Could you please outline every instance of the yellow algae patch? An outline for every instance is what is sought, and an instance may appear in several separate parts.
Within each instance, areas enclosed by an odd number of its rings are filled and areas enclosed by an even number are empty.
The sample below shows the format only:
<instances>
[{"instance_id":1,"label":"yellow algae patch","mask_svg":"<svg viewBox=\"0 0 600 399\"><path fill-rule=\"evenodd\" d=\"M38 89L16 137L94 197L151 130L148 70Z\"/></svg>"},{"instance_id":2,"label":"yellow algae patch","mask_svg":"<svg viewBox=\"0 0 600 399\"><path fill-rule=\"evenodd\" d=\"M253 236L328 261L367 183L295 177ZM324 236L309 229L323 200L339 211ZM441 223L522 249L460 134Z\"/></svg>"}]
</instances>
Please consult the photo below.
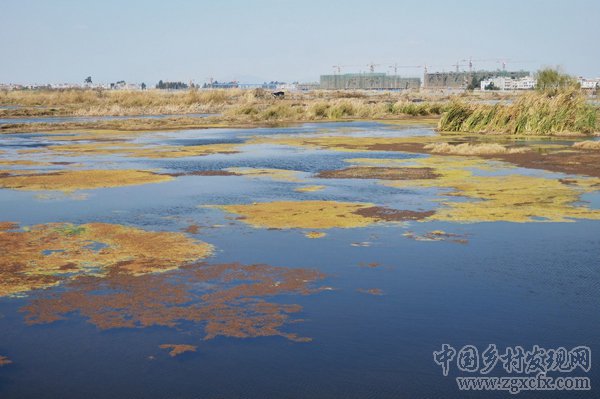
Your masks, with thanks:
<instances>
[{"instance_id":1,"label":"yellow algae patch","mask_svg":"<svg viewBox=\"0 0 600 399\"><path fill-rule=\"evenodd\" d=\"M431 216L432 211L418 212L419 211L398 210L377 206L367 203L339 202L335 201L277 201L273 202L254 203L246 205L223 205L217 207L231 213L239 215L240 220L254 227L261 228L277 228L284 229L291 228L314 229L347 228L365 227L378 222L394 222L410 220L416 220Z\"/></svg>"},{"instance_id":2,"label":"yellow algae patch","mask_svg":"<svg viewBox=\"0 0 600 399\"><path fill-rule=\"evenodd\" d=\"M96 155L103 155L120 154L139 147L139 144L121 142L119 141L109 141L107 142L79 143L47 146L47 149L57 155L67 156ZM30 150L24 150L20 153L25 153Z\"/></svg>"},{"instance_id":3,"label":"yellow algae patch","mask_svg":"<svg viewBox=\"0 0 600 399\"><path fill-rule=\"evenodd\" d=\"M268 178L277 181L302 182L303 180L299 177L302 172L290 170L283 169L265 168L253 168L235 167L225 169L225 171L244 176L252 178Z\"/></svg>"},{"instance_id":4,"label":"yellow algae patch","mask_svg":"<svg viewBox=\"0 0 600 399\"><path fill-rule=\"evenodd\" d=\"M314 231L310 231L305 233L305 237L312 239L316 239L321 238L326 236L327 234L323 232Z\"/></svg>"},{"instance_id":5,"label":"yellow algae patch","mask_svg":"<svg viewBox=\"0 0 600 399\"><path fill-rule=\"evenodd\" d=\"M296 188L294 191L299 192L314 192L322 190L326 187L322 185L312 185L310 186L304 186Z\"/></svg>"},{"instance_id":6,"label":"yellow algae patch","mask_svg":"<svg viewBox=\"0 0 600 399\"><path fill-rule=\"evenodd\" d=\"M373 207L373 204L328 201L278 201L274 202L256 203L245 205L226 205L218 207L228 212L240 215L243 222L259 228L294 228L315 229L364 227L379 221L379 219L358 215L356 211Z\"/></svg>"},{"instance_id":7,"label":"yellow algae patch","mask_svg":"<svg viewBox=\"0 0 600 399\"><path fill-rule=\"evenodd\" d=\"M185 157L204 156L214 154L229 154L240 153L236 148L240 144L225 144L217 144L190 146L155 146L142 148L131 151L126 155L130 157L149 158L176 158Z\"/></svg>"},{"instance_id":8,"label":"yellow algae patch","mask_svg":"<svg viewBox=\"0 0 600 399\"><path fill-rule=\"evenodd\" d=\"M189 352L196 352L198 346L183 344L161 344L159 347L162 349L169 349L169 356L174 357L175 357L184 353Z\"/></svg>"},{"instance_id":9,"label":"yellow algae patch","mask_svg":"<svg viewBox=\"0 0 600 399\"><path fill-rule=\"evenodd\" d=\"M73 170L15 176L0 176L0 188L7 188L19 190L34 191L44 190L69 191L89 189L129 186L163 182L173 180L172 176L158 174L148 171L116 169L118 170Z\"/></svg>"},{"instance_id":10,"label":"yellow algae patch","mask_svg":"<svg viewBox=\"0 0 600 399\"><path fill-rule=\"evenodd\" d=\"M428 179L404 181L386 181L380 183L388 186L402 188L409 186L444 188L451 190L442 195L452 197L465 197L473 201L454 201L444 200L440 201L442 206L428 219L468 223L492 221L523 222L543 221L566 222L575 219L600 219L600 211L576 204L580 199L581 194L600 190L600 179L592 178L582 178L566 182L558 179L516 174L480 176L474 175L472 169L495 170L486 160L475 159L431 156L433 157L404 160L404 163L416 167L432 167L439 176L437 179ZM479 163L484 163L483 168Z\"/></svg>"},{"instance_id":11,"label":"yellow algae patch","mask_svg":"<svg viewBox=\"0 0 600 399\"><path fill-rule=\"evenodd\" d=\"M98 155L119 155L128 157L145 158L175 158L199 156L203 156L213 154L230 154L239 152L236 148L239 144L213 144L190 146L156 145L143 146L139 144L126 142L114 141L106 141L108 142L78 143L48 146L47 149L57 155L67 156ZM22 150L21 153L41 152L45 152L45 150Z\"/></svg>"},{"instance_id":12,"label":"yellow algae patch","mask_svg":"<svg viewBox=\"0 0 600 399\"><path fill-rule=\"evenodd\" d=\"M181 233L147 231L135 228L112 224L97 223L78 225L59 223L32 226L22 231L0 231L0 297L21 294L34 289L49 287L82 274L104 276L110 271L135 275L171 270L206 257L212 253L212 246L203 242L189 238ZM14 224L4 228L14 228Z\"/></svg>"},{"instance_id":13,"label":"yellow algae patch","mask_svg":"<svg viewBox=\"0 0 600 399\"><path fill-rule=\"evenodd\" d=\"M51 165L50 163L27 160L0 160L0 165L7 165L9 166L13 165L26 166L47 166Z\"/></svg>"},{"instance_id":14,"label":"yellow algae patch","mask_svg":"<svg viewBox=\"0 0 600 399\"><path fill-rule=\"evenodd\" d=\"M244 144L261 144L265 143L300 147L319 148L324 148L339 151L350 151L354 152L365 151L409 151L421 148L423 144L442 139L441 137L435 136L388 137L364 137L342 136L321 136L313 137L291 136L272 136L268 137L260 137L254 138Z\"/></svg>"},{"instance_id":15,"label":"yellow algae patch","mask_svg":"<svg viewBox=\"0 0 600 399\"><path fill-rule=\"evenodd\" d=\"M465 143L454 145L443 142L439 143L432 143L424 146L425 149L430 150L430 152L438 154L465 155L469 156L478 155L514 154L529 152L532 149L525 147L509 148L496 143L483 143L475 144Z\"/></svg>"}]
</instances>

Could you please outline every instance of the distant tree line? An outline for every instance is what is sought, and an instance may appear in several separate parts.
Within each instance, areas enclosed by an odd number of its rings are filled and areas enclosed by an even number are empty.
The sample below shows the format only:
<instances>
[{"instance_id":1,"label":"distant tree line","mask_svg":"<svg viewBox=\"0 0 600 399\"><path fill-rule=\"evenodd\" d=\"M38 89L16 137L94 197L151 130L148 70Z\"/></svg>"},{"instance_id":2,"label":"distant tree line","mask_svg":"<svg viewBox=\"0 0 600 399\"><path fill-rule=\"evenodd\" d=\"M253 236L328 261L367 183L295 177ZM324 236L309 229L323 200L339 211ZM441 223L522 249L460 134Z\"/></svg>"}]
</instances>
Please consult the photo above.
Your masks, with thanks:
<instances>
[{"instance_id":1,"label":"distant tree line","mask_svg":"<svg viewBox=\"0 0 600 399\"><path fill-rule=\"evenodd\" d=\"M158 89L167 89L171 90L188 89L189 85L183 82L175 82L163 81L161 79L155 87Z\"/></svg>"}]
</instances>

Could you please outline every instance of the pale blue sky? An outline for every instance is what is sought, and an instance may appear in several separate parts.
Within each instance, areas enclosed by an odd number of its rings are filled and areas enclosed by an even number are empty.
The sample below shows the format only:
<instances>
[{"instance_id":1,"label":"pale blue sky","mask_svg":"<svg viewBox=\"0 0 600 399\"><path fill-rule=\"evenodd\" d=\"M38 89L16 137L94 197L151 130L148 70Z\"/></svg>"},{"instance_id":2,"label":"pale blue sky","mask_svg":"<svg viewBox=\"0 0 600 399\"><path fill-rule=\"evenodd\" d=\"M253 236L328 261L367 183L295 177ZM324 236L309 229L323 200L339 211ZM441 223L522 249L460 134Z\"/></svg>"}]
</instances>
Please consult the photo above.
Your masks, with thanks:
<instances>
[{"instance_id":1,"label":"pale blue sky","mask_svg":"<svg viewBox=\"0 0 600 399\"><path fill-rule=\"evenodd\" d=\"M322 73L331 73L333 64L354 65L344 71L367 70L366 63L384 64L376 70L390 72L388 66L396 62L402 65L430 64L441 70L451 70L454 63L461 59L509 59L531 63L508 63L509 69L535 69L541 65L561 65L570 73L591 77L600 76L600 0L504 0L423 1L361 0L295 0L142 1L108 0L0 0L0 82L79 82L91 74L96 82L125 81L154 83L160 79L203 82L208 77L219 79L313 81ZM500 67L496 62L478 62L475 67ZM422 70L401 69L401 73L417 76Z\"/></svg>"}]
</instances>

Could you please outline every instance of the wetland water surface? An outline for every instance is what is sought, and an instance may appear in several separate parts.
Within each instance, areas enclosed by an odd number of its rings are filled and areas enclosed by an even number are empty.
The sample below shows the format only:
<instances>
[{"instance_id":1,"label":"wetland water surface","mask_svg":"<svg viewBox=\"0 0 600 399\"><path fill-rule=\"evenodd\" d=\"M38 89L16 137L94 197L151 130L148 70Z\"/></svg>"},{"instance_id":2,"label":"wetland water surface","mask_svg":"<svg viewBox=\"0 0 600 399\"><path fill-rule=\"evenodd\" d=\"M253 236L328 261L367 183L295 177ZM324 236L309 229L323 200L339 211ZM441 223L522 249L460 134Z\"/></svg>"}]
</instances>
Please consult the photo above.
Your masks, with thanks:
<instances>
[{"instance_id":1,"label":"wetland water surface","mask_svg":"<svg viewBox=\"0 0 600 399\"><path fill-rule=\"evenodd\" d=\"M221 129L141 133L107 132L0 135L0 398L316 398L506 398L508 392L459 392L455 385L456 368L445 378L431 355L444 344L530 348L536 344L546 348L588 346L599 351L600 201L598 179L520 167L489 159L385 151L392 141L418 142L435 137L428 126L352 122L304 125L284 128L236 130ZM594 385L600 378L597 363L587 375ZM593 397L559 391L555 397ZM522 391L520 397L541 397Z\"/></svg>"}]
</instances>

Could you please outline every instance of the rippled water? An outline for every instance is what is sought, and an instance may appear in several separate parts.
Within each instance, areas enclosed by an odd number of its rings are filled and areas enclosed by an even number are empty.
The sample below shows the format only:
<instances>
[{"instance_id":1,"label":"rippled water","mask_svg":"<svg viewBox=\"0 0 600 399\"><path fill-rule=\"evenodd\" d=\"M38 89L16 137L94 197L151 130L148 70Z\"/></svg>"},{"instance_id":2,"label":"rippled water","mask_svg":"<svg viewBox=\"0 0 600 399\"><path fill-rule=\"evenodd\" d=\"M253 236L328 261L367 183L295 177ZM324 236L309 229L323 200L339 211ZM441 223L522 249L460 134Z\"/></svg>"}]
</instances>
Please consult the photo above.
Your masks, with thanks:
<instances>
[{"instance_id":1,"label":"rippled water","mask_svg":"<svg viewBox=\"0 0 600 399\"><path fill-rule=\"evenodd\" d=\"M445 343L458 347L468 344L529 347L535 344L547 347L589 345L594 353L599 350L600 221L579 220L571 223L523 223L495 222L466 224L426 221L327 229L325 238L306 239L306 229L256 229L224 211L204 205L249 204L255 202L317 200L363 202L404 210L433 210L437 189L389 188L373 180L315 178L316 172L347 167L346 159L366 156L364 152L346 152L265 144L242 147L241 153L166 159L142 159L117 156L43 157L35 159L83 163L83 168L134 168L179 173L235 167L272 168L299 171L302 183L241 176L181 176L169 182L83 191L85 200L59 191L41 198L39 192L0 189L0 221L13 221L25 226L54 222L84 223L99 222L132 226L146 230L178 232L193 224L201 227L193 237L214 245L215 253L206 261L210 266L234 262L319 270L327 275L319 285L334 288L305 295L275 295L269 302L303 306L296 316L304 322L283 325L282 330L313 339L309 342L294 342L279 336L238 338L222 336L206 340L201 324L186 322L176 327L118 328L101 330L76 311L53 323L26 325L23 309L42 294L32 291L26 297L0 298L0 355L8 356L14 363L0 368L0 398L158 398L505 398L509 393L459 393L452 377L443 377L431 354ZM364 123L312 124L286 128L238 130L224 129L148 133L132 139L134 143L180 145L240 143L252 136L330 134L385 137L434 134L428 127ZM38 133L0 136L3 159L13 159L22 149L43 148L56 142ZM413 240L403 235L408 231L420 234L441 230L467 238L467 242ZM168 343L197 345L197 351L170 358L158 345ZM419 158L425 155L369 151L368 158ZM326 185L322 191L299 193L293 189L305 185ZM43 294L69 292L68 286L45 289ZM593 384L600 376L596 362L590 375ZM380 289L383 295L364 294L360 289ZM561 392L552 397L594 397ZM591 207L599 208L598 196L590 193ZM533 175L556 176L542 171L520 170ZM192 289L201 292L207 287L200 283ZM542 397L521 392L518 397ZM64 167L46 166L44 170Z\"/></svg>"}]
</instances>

